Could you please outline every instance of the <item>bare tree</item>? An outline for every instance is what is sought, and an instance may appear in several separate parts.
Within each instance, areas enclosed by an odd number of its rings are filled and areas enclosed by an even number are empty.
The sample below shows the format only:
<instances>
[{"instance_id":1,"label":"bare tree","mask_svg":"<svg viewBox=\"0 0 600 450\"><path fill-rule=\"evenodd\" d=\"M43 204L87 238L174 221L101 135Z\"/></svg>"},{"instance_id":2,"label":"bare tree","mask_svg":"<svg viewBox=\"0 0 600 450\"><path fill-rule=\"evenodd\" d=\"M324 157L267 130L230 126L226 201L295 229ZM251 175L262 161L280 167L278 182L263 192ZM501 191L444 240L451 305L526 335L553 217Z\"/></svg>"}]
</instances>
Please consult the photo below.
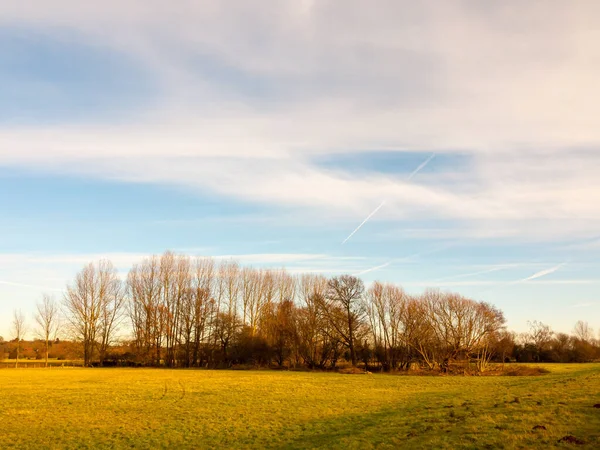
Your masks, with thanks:
<instances>
[{"instance_id":1,"label":"bare tree","mask_svg":"<svg viewBox=\"0 0 600 450\"><path fill-rule=\"evenodd\" d=\"M102 366L107 356L108 347L113 343L116 332L124 317L126 296L125 288L122 282L116 275L116 271L110 270L110 266L99 272L101 289L100 298L99 337L99 362Z\"/></svg>"},{"instance_id":2,"label":"bare tree","mask_svg":"<svg viewBox=\"0 0 600 450\"><path fill-rule=\"evenodd\" d=\"M64 299L65 312L75 338L83 343L84 365L90 366L96 350L98 337L101 339L101 350L105 350L112 337L114 320L111 316L116 315L114 301L121 302L118 292L120 288L117 272L110 261L102 260L95 265L91 263L84 267L81 272L77 274L74 283L67 287L67 292Z\"/></svg>"},{"instance_id":3,"label":"bare tree","mask_svg":"<svg viewBox=\"0 0 600 450\"><path fill-rule=\"evenodd\" d=\"M421 360L429 369L433 369L438 363L440 350L435 331L431 321L427 304L420 298L410 298L402 312L401 319L404 328L403 339L406 344L419 356Z\"/></svg>"},{"instance_id":4,"label":"bare tree","mask_svg":"<svg viewBox=\"0 0 600 450\"><path fill-rule=\"evenodd\" d=\"M256 331L257 319L257 313L261 306L261 273L250 267L245 267L240 271L241 283L242 317L242 324L250 326L251 335L254 336Z\"/></svg>"},{"instance_id":5,"label":"bare tree","mask_svg":"<svg viewBox=\"0 0 600 450\"><path fill-rule=\"evenodd\" d=\"M485 303L478 302L452 293L442 293L437 290L430 290L425 293L423 300L426 304L429 323L434 332L439 349L440 367L445 371L449 368L449 363L460 355L468 360L472 355L476 355L480 363L479 370L484 370L491 356L489 346L491 336L503 327L505 320L503 314L498 310Z\"/></svg>"},{"instance_id":6,"label":"bare tree","mask_svg":"<svg viewBox=\"0 0 600 450\"><path fill-rule=\"evenodd\" d=\"M25 316L21 310L13 310L12 333L17 345L16 351L16 355L15 368L17 368L19 359L21 343L27 330L26 327Z\"/></svg>"},{"instance_id":7,"label":"bare tree","mask_svg":"<svg viewBox=\"0 0 600 450\"><path fill-rule=\"evenodd\" d=\"M594 339L594 335L593 328L589 327L588 323L580 320L575 325L573 331L573 335L578 339L582 341L590 343Z\"/></svg>"},{"instance_id":8,"label":"bare tree","mask_svg":"<svg viewBox=\"0 0 600 450\"><path fill-rule=\"evenodd\" d=\"M362 319L364 315L364 305L361 301L364 291L363 281L356 277L348 275L343 275L329 280L326 299L327 303L324 307L323 311L328 319L329 324L341 338L344 343L349 349L352 366L356 366L357 362L356 351L356 335L361 325Z\"/></svg>"},{"instance_id":9,"label":"bare tree","mask_svg":"<svg viewBox=\"0 0 600 450\"><path fill-rule=\"evenodd\" d=\"M299 348L300 356L309 368L324 367L326 360L326 355L325 342L327 338L323 332L324 327L323 325L324 319L322 311L322 306L325 302L324 298L327 290L327 279L323 276L308 274L304 274L299 278L298 288L301 307L297 313L299 339L300 343Z\"/></svg>"},{"instance_id":10,"label":"bare tree","mask_svg":"<svg viewBox=\"0 0 600 450\"><path fill-rule=\"evenodd\" d=\"M39 302L36 306L35 320L38 326L37 333L45 341L45 366L48 367L49 343L51 339L55 338L59 328L59 310L58 306L53 298L47 294L44 294L41 302Z\"/></svg>"},{"instance_id":11,"label":"bare tree","mask_svg":"<svg viewBox=\"0 0 600 450\"><path fill-rule=\"evenodd\" d=\"M281 366L304 363L309 367L334 367L346 350L346 359L356 366L359 356L366 366L376 357L383 370L407 368L415 361L447 371L452 360L467 362L477 359L479 371L484 369L493 356L498 356L504 320L502 313L490 305L454 294L431 290L418 297L409 296L399 286L375 282L365 295L361 279L346 275L328 280L322 276L306 275L295 277L282 270L242 268L234 261L224 261L216 264L210 259L192 260L166 251L161 257L155 256L132 268L127 279L128 311L131 321L136 360L148 364L175 366L214 366L252 361L264 364L275 362ZM97 265L89 264L79 273L65 296L65 310L76 336L84 345L84 362L89 365L92 358L104 359L118 327L125 298L123 287L110 263L105 261ZM535 323L535 341L544 340L544 325ZM577 330L588 337L591 333L582 323Z\"/></svg>"},{"instance_id":12,"label":"bare tree","mask_svg":"<svg viewBox=\"0 0 600 450\"><path fill-rule=\"evenodd\" d=\"M549 326L542 323L538 321L528 322L530 330L526 337L535 347L537 352L537 360L541 359L541 354L549 348L554 333Z\"/></svg>"},{"instance_id":13,"label":"bare tree","mask_svg":"<svg viewBox=\"0 0 600 450\"><path fill-rule=\"evenodd\" d=\"M376 355L385 370L395 369L400 362L401 355L408 356L404 343L404 334L405 328L402 321L403 315L407 307L408 297L400 287L390 284L385 284L375 281L369 289L365 298L365 309L369 318L371 334ZM401 364L407 364L406 360Z\"/></svg>"},{"instance_id":14,"label":"bare tree","mask_svg":"<svg viewBox=\"0 0 600 450\"><path fill-rule=\"evenodd\" d=\"M164 331L164 326L161 298L162 286L160 276L160 259L155 256L146 259L139 265L133 266L127 277L127 282L130 300L129 305L129 314L133 327L134 343L142 359L146 363L150 362L159 365L162 357L162 347Z\"/></svg>"},{"instance_id":15,"label":"bare tree","mask_svg":"<svg viewBox=\"0 0 600 450\"><path fill-rule=\"evenodd\" d=\"M214 281L214 264L213 260L206 258L196 260L192 268L188 288L185 292L181 304L180 323L180 340L182 359L182 364L186 367L199 365L201 354L201 346L207 337L207 330L212 322L212 316L215 311L215 301L211 298Z\"/></svg>"}]
</instances>

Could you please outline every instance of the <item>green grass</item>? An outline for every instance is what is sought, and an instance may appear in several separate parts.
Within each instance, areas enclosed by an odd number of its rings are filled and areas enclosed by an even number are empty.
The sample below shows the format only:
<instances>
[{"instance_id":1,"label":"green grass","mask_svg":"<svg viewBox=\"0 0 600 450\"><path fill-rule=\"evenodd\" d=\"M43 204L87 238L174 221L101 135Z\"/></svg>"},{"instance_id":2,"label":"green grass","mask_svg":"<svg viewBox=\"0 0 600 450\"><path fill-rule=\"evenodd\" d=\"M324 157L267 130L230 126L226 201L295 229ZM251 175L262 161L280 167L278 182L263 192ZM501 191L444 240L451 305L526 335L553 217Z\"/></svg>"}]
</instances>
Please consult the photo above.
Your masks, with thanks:
<instances>
[{"instance_id":1,"label":"green grass","mask_svg":"<svg viewBox=\"0 0 600 450\"><path fill-rule=\"evenodd\" d=\"M524 448L569 447L574 445L556 442L569 433L588 443L578 448L600 448L600 410L592 407L600 401L600 364L583 365L545 365L552 373L537 377L431 377L261 371L221 371L142 369L89 369L69 368L0 370L0 418L3 448L313 448ZM547 431L531 431L536 424L545 426Z\"/></svg>"}]
</instances>

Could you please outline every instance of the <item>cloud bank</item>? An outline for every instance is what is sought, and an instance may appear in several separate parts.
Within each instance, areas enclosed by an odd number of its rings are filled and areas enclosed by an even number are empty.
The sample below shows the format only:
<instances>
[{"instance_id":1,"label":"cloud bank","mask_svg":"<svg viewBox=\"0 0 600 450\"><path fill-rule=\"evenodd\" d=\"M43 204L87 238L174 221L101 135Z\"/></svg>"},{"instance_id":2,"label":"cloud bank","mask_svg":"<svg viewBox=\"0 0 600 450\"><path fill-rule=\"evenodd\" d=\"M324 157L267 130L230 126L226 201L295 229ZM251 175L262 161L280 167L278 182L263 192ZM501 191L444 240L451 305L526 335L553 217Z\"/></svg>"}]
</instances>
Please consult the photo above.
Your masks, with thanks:
<instances>
[{"instance_id":1,"label":"cloud bank","mask_svg":"<svg viewBox=\"0 0 600 450\"><path fill-rule=\"evenodd\" d=\"M387 203L376 220L397 221L415 217L456 223L476 234L552 240L591 237L600 224L600 180L596 173L600 163L600 130L596 100L600 94L600 36L594 19L600 12L598 2L531 1L526 4L504 3L380 1L375 4L355 1L268 1L252 7L244 2L189 2L141 1L89 3L57 0L50 9L44 1L20 2L6 0L0 10L0 25L63 43L76 42L124 56L158 83L153 104L132 109L125 120L66 119L51 124L25 120L0 124L0 166L133 182L175 185L199 192L211 192L241 200L303 211L304 217L345 217L355 221L384 197ZM367 158L374 151L467 156L468 165L422 172L413 180L382 173L361 174L319 166L316 156L356 153Z\"/></svg>"}]
</instances>

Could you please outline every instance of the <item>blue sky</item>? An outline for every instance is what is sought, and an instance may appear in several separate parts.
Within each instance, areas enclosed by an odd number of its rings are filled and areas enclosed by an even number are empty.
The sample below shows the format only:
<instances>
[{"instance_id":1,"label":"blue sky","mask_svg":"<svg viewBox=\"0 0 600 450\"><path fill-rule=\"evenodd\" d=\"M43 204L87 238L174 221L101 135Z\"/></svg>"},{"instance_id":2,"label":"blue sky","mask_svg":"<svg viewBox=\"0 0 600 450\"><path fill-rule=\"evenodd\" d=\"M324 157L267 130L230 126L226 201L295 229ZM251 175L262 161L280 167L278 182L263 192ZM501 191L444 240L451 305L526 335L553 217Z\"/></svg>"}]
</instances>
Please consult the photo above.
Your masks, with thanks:
<instances>
[{"instance_id":1,"label":"blue sky","mask_svg":"<svg viewBox=\"0 0 600 450\"><path fill-rule=\"evenodd\" d=\"M51 8L41 2L6 1L0 11L0 335L10 337L10 316L16 307L30 313L45 291L57 296L84 263L108 256L122 273L146 255L169 249L187 254L237 258L244 264L313 272L359 274L368 283L377 279L395 282L414 294L435 286L493 303L505 312L510 328L525 332L528 320L539 320L567 333L580 318L600 330L600 178L600 127L597 111L600 41L594 20L600 12L597 2L530 2L526 5L483 6L467 2L407 2L265 1L262 7L249 8L244 2L189 4L174 9L168 2L108 1L92 6L69 0L60 0ZM343 245L350 233L385 200L384 205Z\"/></svg>"}]
</instances>

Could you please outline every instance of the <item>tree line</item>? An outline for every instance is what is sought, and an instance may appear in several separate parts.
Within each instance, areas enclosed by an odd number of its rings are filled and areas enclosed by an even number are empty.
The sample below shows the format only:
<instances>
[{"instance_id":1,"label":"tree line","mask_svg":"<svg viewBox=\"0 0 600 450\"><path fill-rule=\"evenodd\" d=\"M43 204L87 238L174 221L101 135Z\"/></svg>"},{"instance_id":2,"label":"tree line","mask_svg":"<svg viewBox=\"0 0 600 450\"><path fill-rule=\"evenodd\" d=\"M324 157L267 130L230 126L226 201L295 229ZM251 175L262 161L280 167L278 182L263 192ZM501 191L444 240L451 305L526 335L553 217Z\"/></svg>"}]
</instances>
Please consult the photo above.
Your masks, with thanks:
<instances>
[{"instance_id":1,"label":"tree line","mask_svg":"<svg viewBox=\"0 0 600 450\"><path fill-rule=\"evenodd\" d=\"M530 333L519 336L506 330L504 314L492 305L453 293L429 289L419 295L410 295L395 284L374 282L367 290L359 277L345 275L329 278L314 274L291 275L284 270L259 269L240 266L236 261L219 261L209 258L192 258L167 252L162 255L149 257L132 267L125 280L121 279L112 263L106 260L88 264L77 274L59 304L46 295L38 305L35 316L40 339L45 343L46 362L49 347L59 328L80 344L84 365L122 363L146 366L227 368L236 365L290 367L316 369L336 368L341 362L386 371L406 369L415 367L446 371L457 361L467 362L482 373L491 362L512 359L542 361L552 358L563 360L589 360L600 357L600 347L587 323L578 323L574 336L555 335L547 326L534 321ZM16 310L13 319L13 334L17 343L17 355L25 330L24 315ZM116 343L125 351L115 354ZM124 340L120 337L124 331L130 336Z\"/></svg>"}]
</instances>

